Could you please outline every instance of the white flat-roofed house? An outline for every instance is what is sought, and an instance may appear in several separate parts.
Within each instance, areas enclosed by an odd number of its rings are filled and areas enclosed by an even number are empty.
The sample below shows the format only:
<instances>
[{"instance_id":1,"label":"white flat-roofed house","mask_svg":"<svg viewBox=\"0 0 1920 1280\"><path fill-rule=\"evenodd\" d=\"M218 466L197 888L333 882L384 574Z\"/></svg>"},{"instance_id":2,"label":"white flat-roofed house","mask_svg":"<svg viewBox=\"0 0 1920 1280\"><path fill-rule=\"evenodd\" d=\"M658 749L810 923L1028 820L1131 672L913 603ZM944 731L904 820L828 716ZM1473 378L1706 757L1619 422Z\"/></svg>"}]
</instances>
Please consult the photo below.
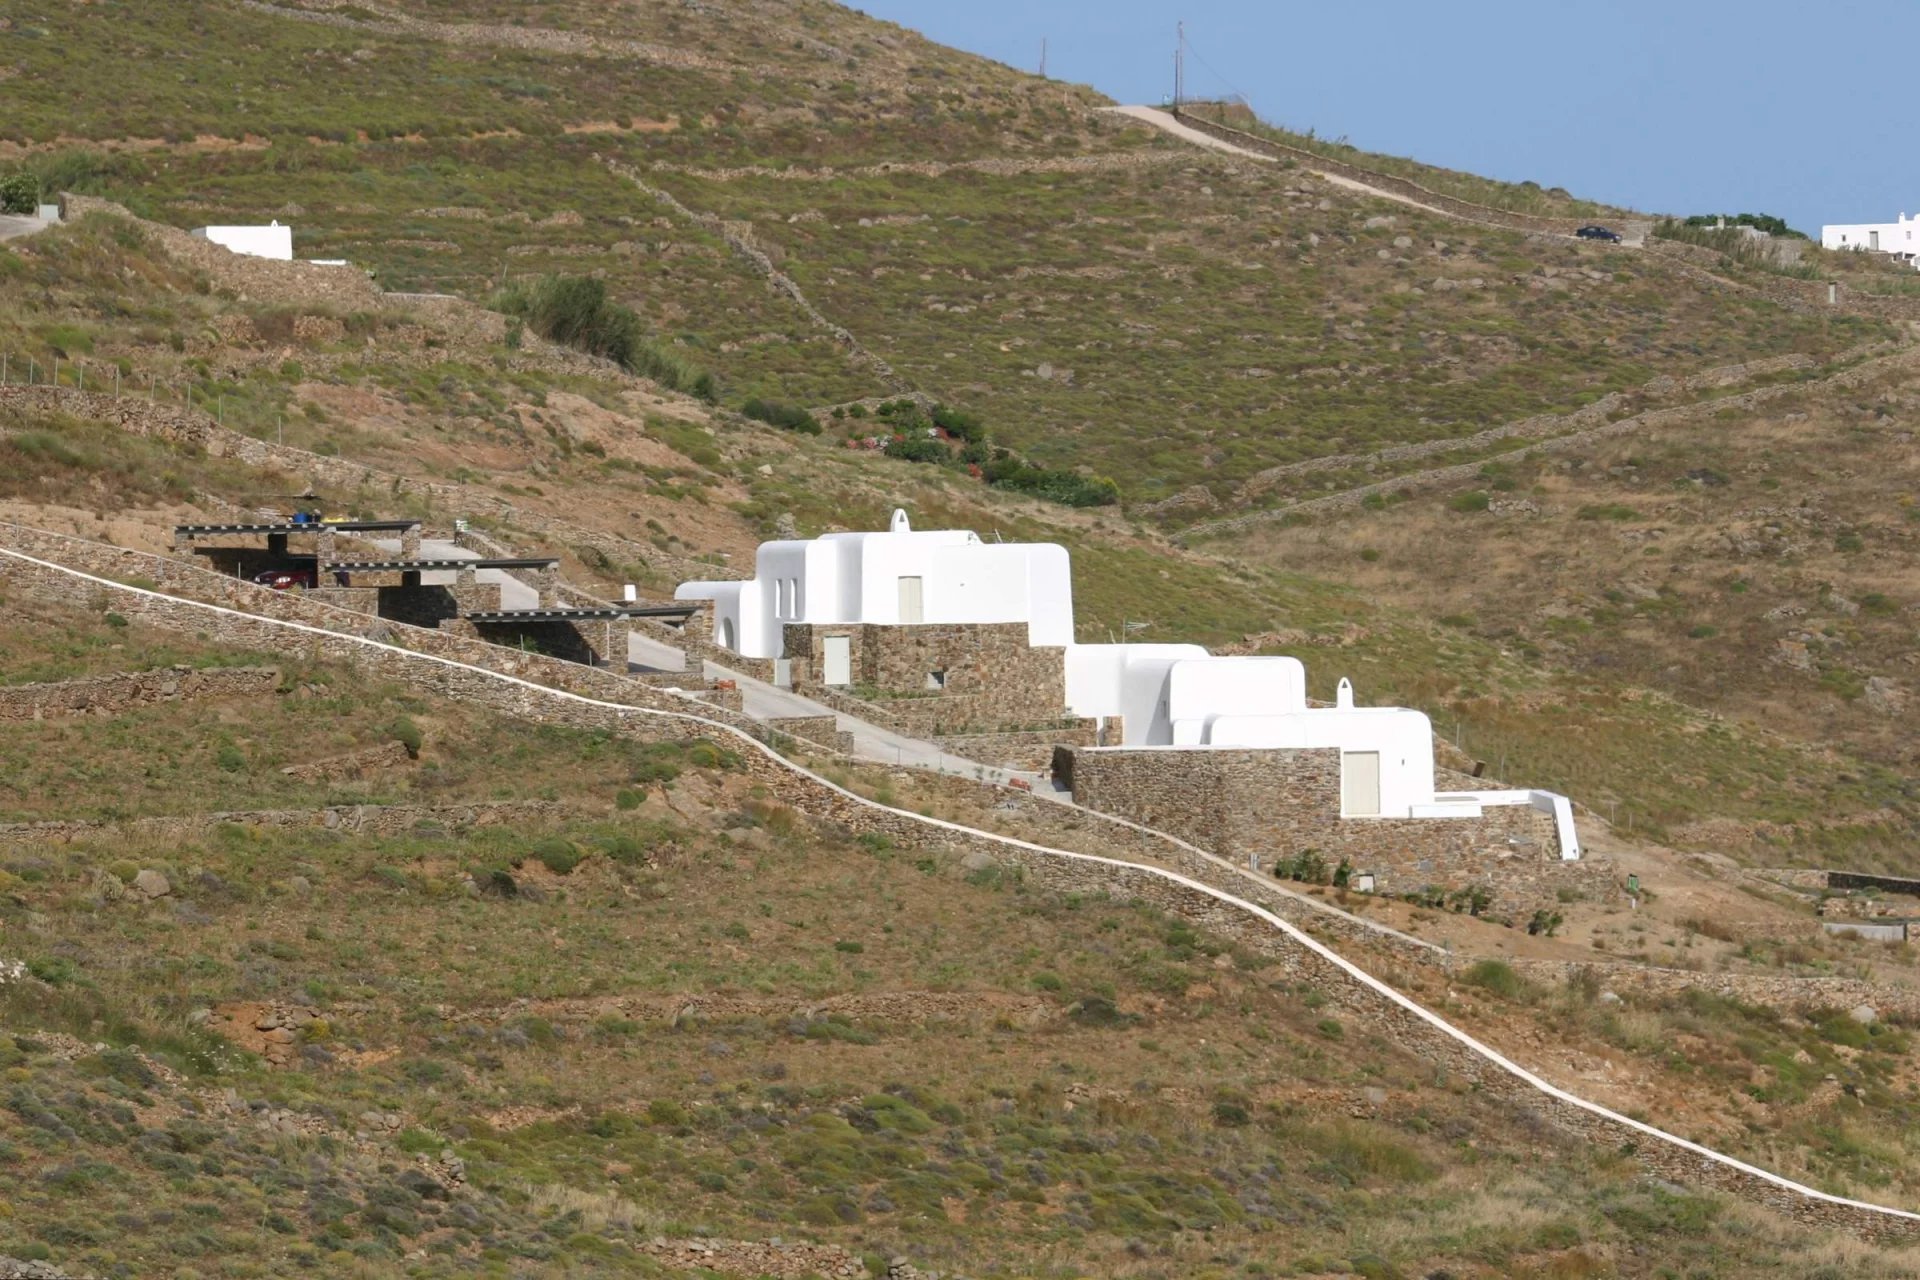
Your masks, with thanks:
<instances>
[{"instance_id":1,"label":"white flat-roofed house","mask_svg":"<svg viewBox=\"0 0 1920 1280\"><path fill-rule=\"evenodd\" d=\"M293 261L292 228L279 224L277 220L266 226L212 226L195 229L191 234L222 246L237 254L283 261Z\"/></svg>"},{"instance_id":2,"label":"white flat-roofed house","mask_svg":"<svg viewBox=\"0 0 1920 1280\"><path fill-rule=\"evenodd\" d=\"M1910 217L1902 211L1894 222L1859 224L1835 224L1822 226L1821 243L1824 249L1885 253L1920 269L1920 216Z\"/></svg>"},{"instance_id":3,"label":"white flat-roofed house","mask_svg":"<svg viewBox=\"0 0 1920 1280\"><path fill-rule=\"evenodd\" d=\"M896 511L887 531L828 533L816 539L772 541L759 546L752 580L687 582L676 589L676 600L712 600L714 642L747 658L783 658L783 627L790 623L902 625L1026 623L1032 646L1068 646L1074 637L1070 561L1064 548L1054 544L988 543L966 530L913 531L905 511Z\"/></svg>"}]
</instances>

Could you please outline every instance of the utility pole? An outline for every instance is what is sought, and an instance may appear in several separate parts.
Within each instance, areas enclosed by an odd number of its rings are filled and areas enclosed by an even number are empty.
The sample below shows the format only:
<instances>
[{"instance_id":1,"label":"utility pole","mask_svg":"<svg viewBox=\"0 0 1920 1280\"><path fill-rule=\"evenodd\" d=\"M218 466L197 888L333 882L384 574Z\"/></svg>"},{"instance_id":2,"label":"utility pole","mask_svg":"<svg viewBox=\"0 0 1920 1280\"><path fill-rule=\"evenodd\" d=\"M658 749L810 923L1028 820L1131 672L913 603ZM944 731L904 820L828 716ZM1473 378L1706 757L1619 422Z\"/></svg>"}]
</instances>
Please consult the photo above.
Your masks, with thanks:
<instances>
[{"instance_id":1,"label":"utility pole","mask_svg":"<svg viewBox=\"0 0 1920 1280\"><path fill-rule=\"evenodd\" d=\"M1044 80L1047 76L1047 38L1043 36L1041 46L1039 68L1038 76Z\"/></svg>"},{"instance_id":2,"label":"utility pole","mask_svg":"<svg viewBox=\"0 0 1920 1280\"><path fill-rule=\"evenodd\" d=\"M1174 88L1173 103L1174 113L1177 115L1182 104L1184 95L1184 21L1177 22L1177 41L1174 59Z\"/></svg>"}]
</instances>

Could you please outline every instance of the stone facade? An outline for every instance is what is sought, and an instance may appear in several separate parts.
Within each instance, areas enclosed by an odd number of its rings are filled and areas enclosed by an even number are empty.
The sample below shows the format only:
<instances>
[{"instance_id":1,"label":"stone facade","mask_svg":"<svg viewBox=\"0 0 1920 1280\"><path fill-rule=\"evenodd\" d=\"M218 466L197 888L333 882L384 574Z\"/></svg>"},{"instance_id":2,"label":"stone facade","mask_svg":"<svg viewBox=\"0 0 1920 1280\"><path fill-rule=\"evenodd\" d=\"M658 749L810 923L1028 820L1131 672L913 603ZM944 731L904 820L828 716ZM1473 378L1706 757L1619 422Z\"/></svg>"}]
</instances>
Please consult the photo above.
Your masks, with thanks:
<instances>
[{"instance_id":1,"label":"stone facade","mask_svg":"<svg viewBox=\"0 0 1920 1280\"><path fill-rule=\"evenodd\" d=\"M784 652L789 656L793 690L817 699L824 690L858 702L862 709L851 713L918 736L1004 732L1080 725L1066 711L1064 648L1031 646L1026 623L889 625L863 624L791 624L784 628ZM825 643L830 636L849 640L851 685L835 690L824 684Z\"/></svg>"},{"instance_id":2,"label":"stone facade","mask_svg":"<svg viewBox=\"0 0 1920 1280\"><path fill-rule=\"evenodd\" d=\"M1244 863L1257 856L1265 868L1312 848L1331 865L1348 859L1355 874L1373 874L1376 892L1392 894L1485 890L1491 894L1490 915L1525 921L1535 910L1553 910L1563 889L1605 899L1616 895L1608 866L1590 861L1562 862L1552 816L1524 805L1485 808L1482 818L1342 818L1340 750L1335 749L1061 749L1055 753L1054 775L1070 787L1076 803L1173 834L1232 861Z\"/></svg>"},{"instance_id":3,"label":"stone facade","mask_svg":"<svg viewBox=\"0 0 1920 1280\"><path fill-rule=\"evenodd\" d=\"M1029 772L1043 772L1049 768L1056 746L1086 747L1095 745L1099 734L1092 721L1065 722L1057 729L936 735L930 739L944 751L971 760Z\"/></svg>"},{"instance_id":4,"label":"stone facade","mask_svg":"<svg viewBox=\"0 0 1920 1280\"><path fill-rule=\"evenodd\" d=\"M194 668L182 665L148 671L115 673L60 682L0 686L0 721L28 721L78 715L113 716L143 706L180 701L250 699L276 696L282 673L275 667Z\"/></svg>"}]
</instances>

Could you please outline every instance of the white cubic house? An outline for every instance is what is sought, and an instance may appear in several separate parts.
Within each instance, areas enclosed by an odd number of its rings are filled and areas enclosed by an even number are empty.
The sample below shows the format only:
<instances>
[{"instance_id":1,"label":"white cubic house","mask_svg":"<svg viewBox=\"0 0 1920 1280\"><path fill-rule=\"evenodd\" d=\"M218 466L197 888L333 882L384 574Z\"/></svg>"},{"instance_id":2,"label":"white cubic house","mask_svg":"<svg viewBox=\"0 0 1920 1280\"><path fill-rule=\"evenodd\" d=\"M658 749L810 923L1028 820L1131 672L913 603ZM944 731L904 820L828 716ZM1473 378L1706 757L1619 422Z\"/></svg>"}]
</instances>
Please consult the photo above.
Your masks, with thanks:
<instances>
[{"instance_id":1,"label":"white cubic house","mask_svg":"<svg viewBox=\"0 0 1920 1280\"><path fill-rule=\"evenodd\" d=\"M1822 227L1821 244L1826 249L1885 253L1920 269L1920 217L1911 218L1902 211L1894 222L1826 225Z\"/></svg>"},{"instance_id":2,"label":"white cubic house","mask_svg":"<svg viewBox=\"0 0 1920 1280\"><path fill-rule=\"evenodd\" d=\"M924 624L1027 624L1031 646L1066 646L1073 640L1073 612L1069 558L1064 548L1053 544L988 543L966 530L915 531L904 511L894 511L888 531L830 533L814 539L766 542L758 548L752 580L682 583L675 599L714 602L713 633L717 645L751 658L782 659L783 627L788 623L909 625Z\"/></svg>"},{"instance_id":3,"label":"white cubic house","mask_svg":"<svg viewBox=\"0 0 1920 1280\"><path fill-rule=\"evenodd\" d=\"M292 228L279 224L277 220L266 226L212 226L195 229L190 234L220 245L237 254L284 261L293 261Z\"/></svg>"}]
</instances>

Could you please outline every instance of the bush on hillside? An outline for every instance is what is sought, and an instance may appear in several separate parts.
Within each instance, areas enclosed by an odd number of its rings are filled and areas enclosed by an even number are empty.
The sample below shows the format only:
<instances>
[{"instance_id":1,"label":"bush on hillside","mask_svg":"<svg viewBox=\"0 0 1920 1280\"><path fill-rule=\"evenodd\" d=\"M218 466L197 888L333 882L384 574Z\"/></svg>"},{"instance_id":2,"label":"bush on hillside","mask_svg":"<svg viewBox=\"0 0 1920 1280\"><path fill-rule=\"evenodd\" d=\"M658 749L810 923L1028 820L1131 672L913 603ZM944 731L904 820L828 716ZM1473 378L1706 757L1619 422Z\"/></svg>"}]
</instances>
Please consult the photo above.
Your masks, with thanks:
<instances>
[{"instance_id":1,"label":"bush on hillside","mask_svg":"<svg viewBox=\"0 0 1920 1280\"><path fill-rule=\"evenodd\" d=\"M1086 477L1072 471L1047 469L1010 456L987 464L982 472L989 485L1029 494L1074 507L1090 507L1112 505L1119 501L1118 484L1106 477Z\"/></svg>"},{"instance_id":2,"label":"bush on hillside","mask_svg":"<svg viewBox=\"0 0 1920 1280\"><path fill-rule=\"evenodd\" d=\"M914 462L938 464L951 461L952 455L949 449L939 440L923 436L903 436L895 436L883 449L886 456Z\"/></svg>"},{"instance_id":3,"label":"bush on hillside","mask_svg":"<svg viewBox=\"0 0 1920 1280\"><path fill-rule=\"evenodd\" d=\"M986 432L984 424L974 415L943 405L936 405L932 411L931 417L933 424L945 430L949 435L969 443L984 440Z\"/></svg>"},{"instance_id":4,"label":"bush on hillside","mask_svg":"<svg viewBox=\"0 0 1920 1280\"><path fill-rule=\"evenodd\" d=\"M493 300L494 308L521 321L544 338L614 362L631 373L651 379L673 390L683 391L711 401L718 392L714 379L650 336L638 312L607 297L605 282L588 277L546 276L530 284L518 281L497 292Z\"/></svg>"},{"instance_id":5,"label":"bush on hillside","mask_svg":"<svg viewBox=\"0 0 1920 1280\"><path fill-rule=\"evenodd\" d=\"M788 430L810 435L819 435L822 431L820 424L807 410L799 406L769 401L755 397L748 399L741 410L745 416Z\"/></svg>"},{"instance_id":6,"label":"bush on hillside","mask_svg":"<svg viewBox=\"0 0 1920 1280\"><path fill-rule=\"evenodd\" d=\"M17 172L0 179L0 214L31 214L36 211L39 192L39 182L33 174L25 172Z\"/></svg>"}]
</instances>

